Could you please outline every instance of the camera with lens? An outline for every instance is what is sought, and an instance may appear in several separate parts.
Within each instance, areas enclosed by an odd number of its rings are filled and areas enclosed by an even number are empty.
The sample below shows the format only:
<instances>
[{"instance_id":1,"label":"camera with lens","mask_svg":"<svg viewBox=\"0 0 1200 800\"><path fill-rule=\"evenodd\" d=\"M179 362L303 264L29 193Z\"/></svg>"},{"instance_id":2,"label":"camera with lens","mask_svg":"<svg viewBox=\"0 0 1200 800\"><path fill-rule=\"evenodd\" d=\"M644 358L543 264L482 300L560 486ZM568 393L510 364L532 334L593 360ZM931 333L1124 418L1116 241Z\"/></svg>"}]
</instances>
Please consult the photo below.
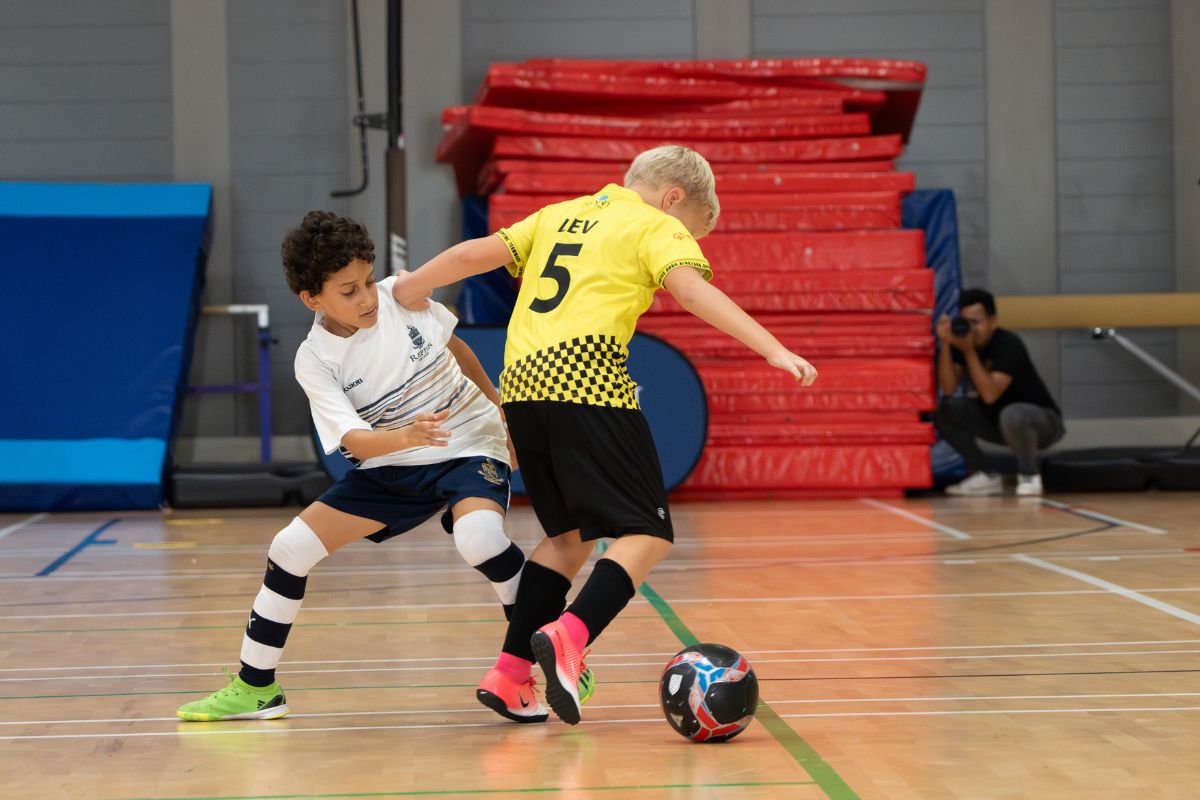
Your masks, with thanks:
<instances>
[{"instance_id":1,"label":"camera with lens","mask_svg":"<svg viewBox=\"0 0 1200 800\"><path fill-rule=\"evenodd\" d=\"M950 327L953 334L958 337L965 337L969 335L971 331L971 321L961 315L957 315L950 320Z\"/></svg>"}]
</instances>

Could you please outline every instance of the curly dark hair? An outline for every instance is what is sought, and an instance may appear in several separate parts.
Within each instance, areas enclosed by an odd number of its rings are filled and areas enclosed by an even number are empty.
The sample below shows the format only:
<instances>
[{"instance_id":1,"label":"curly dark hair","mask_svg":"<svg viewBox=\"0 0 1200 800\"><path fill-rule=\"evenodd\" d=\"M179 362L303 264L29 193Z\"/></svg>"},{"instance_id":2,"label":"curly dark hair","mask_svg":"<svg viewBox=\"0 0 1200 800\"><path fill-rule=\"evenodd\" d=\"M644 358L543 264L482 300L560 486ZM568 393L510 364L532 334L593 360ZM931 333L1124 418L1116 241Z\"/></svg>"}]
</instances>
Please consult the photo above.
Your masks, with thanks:
<instances>
[{"instance_id":1,"label":"curly dark hair","mask_svg":"<svg viewBox=\"0 0 1200 800\"><path fill-rule=\"evenodd\" d=\"M309 211L300 224L285 235L281 247L282 262L289 287L297 295L302 291L319 294L327 278L357 258L373 264L375 259L375 249L366 229L361 223L328 211Z\"/></svg>"}]
</instances>

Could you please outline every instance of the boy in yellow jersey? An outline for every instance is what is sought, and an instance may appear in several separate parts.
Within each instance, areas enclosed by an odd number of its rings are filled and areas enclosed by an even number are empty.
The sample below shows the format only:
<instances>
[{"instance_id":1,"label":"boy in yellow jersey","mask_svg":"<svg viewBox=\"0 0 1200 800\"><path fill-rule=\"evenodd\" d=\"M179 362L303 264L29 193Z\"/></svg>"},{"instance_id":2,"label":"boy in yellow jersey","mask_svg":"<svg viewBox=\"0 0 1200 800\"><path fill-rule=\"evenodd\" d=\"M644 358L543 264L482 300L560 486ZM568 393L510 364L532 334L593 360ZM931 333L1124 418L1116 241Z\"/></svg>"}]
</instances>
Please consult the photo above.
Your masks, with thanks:
<instances>
[{"instance_id":1,"label":"boy in yellow jersey","mask_svg":"<svg viewBox=\"0 0 1200 800\"><path fill-rule=\"evenodd\" d=\"M808 387L818 376L814 367L790 351L708 281L713 274L696 241L714 228L719 211L712 170L703 157L686 147L671 145L645 151L634 160L621 187L611 183L595 194L548 206L494 235L457 244L410 274L399 276L392 290L398 302L418 307L433 289L504 264L513 275L524 278L509 326L501 388L503 406L531 502L546 535L527 562L500 657L479 686L478 699L506 717L534 701L531 667L535 657L544 670L550 707L569 725L580 722L578 680L583 668L583 651L627 605L648 573L671 549L673 530L657 453L624 362L637 319L649 306L657 288L665 288L688 311L740 341ZM563 612L571 582L600 537L615 537L570 608Z\"/></svg>"}]
</instances>

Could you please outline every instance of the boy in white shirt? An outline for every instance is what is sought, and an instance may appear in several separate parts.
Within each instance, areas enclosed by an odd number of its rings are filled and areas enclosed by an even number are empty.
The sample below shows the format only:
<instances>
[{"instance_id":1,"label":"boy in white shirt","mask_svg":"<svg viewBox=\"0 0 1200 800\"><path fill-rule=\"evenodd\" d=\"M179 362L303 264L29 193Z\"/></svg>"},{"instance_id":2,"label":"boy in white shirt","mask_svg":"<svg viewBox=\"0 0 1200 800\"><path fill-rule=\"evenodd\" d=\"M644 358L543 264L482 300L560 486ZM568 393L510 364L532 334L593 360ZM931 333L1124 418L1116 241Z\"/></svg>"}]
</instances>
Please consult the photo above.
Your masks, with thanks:
<instances>
[{"instance_id":1,"label":"boy in white shirt","mask_svg":"<svg viewBox=\"0 0 1200 800\"><path fill-rule=\"evenodd\" d=\"M357 465L279 533L270 546L264 584L253 603L241 650L241 670L224 689L181 707L176 716L189 721L278 718L290 710L274 675L288 634L300 608L309 571L324 558L349 542L364 538L379 542L416 527L448 505L443 523L463 558L491 581L509 616L525 558L504 532L503 517L508 505L511 456L496 390L469 346L452 334L457 321L443 305L432 301L427 310L409 311L391 298L391 278L377 283L374 276L374 246L362 224L329 212L313 211L283 239L282 258L289 286L316 316L312 329L296 353L295 374L307 394L320 441L327 453L339 448ZM518 722L542 722L548 710L536 699L531 681L524 689L531 702L497 710Z\"/></svg>"}]
</instances>

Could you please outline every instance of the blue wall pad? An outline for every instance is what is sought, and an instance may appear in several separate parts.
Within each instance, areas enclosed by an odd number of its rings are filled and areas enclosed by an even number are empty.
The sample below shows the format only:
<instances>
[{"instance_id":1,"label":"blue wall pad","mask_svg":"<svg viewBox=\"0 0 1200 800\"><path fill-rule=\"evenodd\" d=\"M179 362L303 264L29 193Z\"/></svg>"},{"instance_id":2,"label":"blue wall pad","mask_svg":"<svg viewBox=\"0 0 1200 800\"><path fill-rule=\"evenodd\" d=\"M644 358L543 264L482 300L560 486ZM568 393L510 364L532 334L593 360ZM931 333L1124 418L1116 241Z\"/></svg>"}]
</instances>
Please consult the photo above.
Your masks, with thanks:
<instances>
[{"instance_id":1,"label":"blue wall pad","mask_svg":"<svg viewBox=\"0 0 1200 800\"><path fill-rule=\"evenodd\" d=\"M955 197L951 190L917 190L902 199L902 227L913 229L923 229L925 234L926 265L934 272L935 300L932 322L934 326L943 313L952 316L956 313L959 295L962 289ZM939 437L931 449L931 462L935 486L939 487L956 481L966 475L965 460Z\"/></svg>"},{"instance_id":2,"label":"blue wall pad","mask_svg":"<svg viewBox=\"0 0 1200 800\"><path fill-rule=\"evenodd\" d=\"M639 400L655 441L667 489L672 490L688 477L698 462L707 438L707 401L702 382L689 360L673 346L651 335L635 333L629 345L630 355L627 365L631 376L638 385ZM494 383L498 385L502 368L506 329L499 327L475 327L459 326L454 332L471 347ZM324 455L314 432L314 446L331 478L338 479L353 467L339 452ZM526 494L519 468L513 480L513 493Z\"/></svg>"},{"instance_id":3,"label":"blue wall pad","mask_svg":"<svg viewBox=\"0 0 1200 800\"><path fill-rule=\"evenodd\" d=\"M115 185L0 183L0 269L11 303L6 311L9 366L0 376L0 511L157 508L161 504L168 449L184 387L199 307L212 192L208 185L166 184Z\"/></svg>"}]
</instances>

